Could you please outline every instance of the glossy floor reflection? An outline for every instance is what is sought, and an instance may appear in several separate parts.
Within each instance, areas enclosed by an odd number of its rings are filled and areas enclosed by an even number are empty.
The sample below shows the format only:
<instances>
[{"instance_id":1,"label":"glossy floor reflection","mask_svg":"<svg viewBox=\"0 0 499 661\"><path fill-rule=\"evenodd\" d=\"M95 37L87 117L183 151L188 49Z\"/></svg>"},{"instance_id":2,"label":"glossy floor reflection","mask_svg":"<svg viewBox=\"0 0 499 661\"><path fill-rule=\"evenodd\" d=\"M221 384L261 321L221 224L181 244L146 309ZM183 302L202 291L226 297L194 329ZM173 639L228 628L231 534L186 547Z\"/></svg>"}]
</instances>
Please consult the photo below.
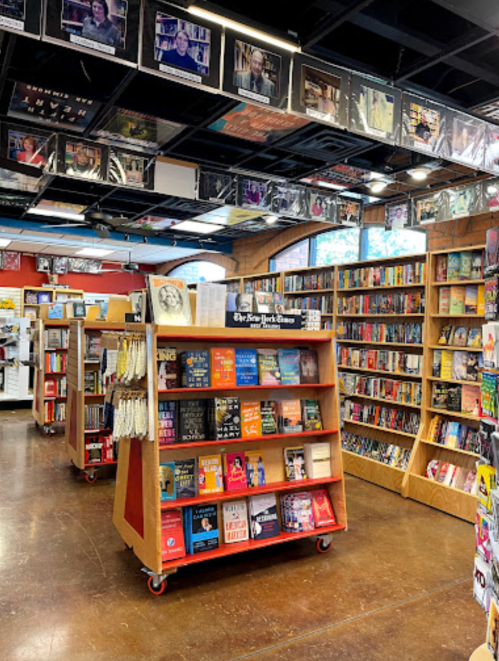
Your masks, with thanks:
<instances>
[{"instance_id":1,"label":"glossy floor reflection","mask_svg":"<svg viewBox=\"0 0 499 661\"><path fill-rule=\"evenodd\" d=\"M159 598L149 594L139 560L125 547L112 525L113 480L101 478L91 487L68 465L62 435L44 439L35 428L28 411L0 412L0 621L0 661L232 661L250 658L254 661L337 659L352 661L466 661L473 650L485 640L485 616L472 598L473 526L359 480L346 478L349 531L337 535L331 553L320 556L309 539L183 569L170 578L168 592Z\"/></svg>"}]
</instances>

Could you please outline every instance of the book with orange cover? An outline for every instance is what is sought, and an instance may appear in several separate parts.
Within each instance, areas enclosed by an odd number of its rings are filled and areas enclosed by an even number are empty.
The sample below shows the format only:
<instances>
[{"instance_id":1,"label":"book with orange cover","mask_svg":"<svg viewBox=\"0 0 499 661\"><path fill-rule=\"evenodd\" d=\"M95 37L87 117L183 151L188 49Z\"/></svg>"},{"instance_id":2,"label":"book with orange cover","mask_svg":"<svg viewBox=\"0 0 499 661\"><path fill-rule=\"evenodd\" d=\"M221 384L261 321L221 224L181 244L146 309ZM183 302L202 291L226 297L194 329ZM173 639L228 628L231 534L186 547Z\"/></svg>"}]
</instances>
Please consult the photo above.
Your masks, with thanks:
<instances>
[{"instance_id":1,"label":"book with orange cover","mask_svg":"<svg viewBox=\"0 0 499 661\"><path fill-rule=\"evenodd\" d=\"M303 432L303 426L301 405L301 401L299 400L281 400L278 402L279 424L280 433L299 433Z\"/></svg>"},{"instance_id":2,"label":"book with orange cover","mask_svg":"<svg viewBox=\"0 0 499 661\"><path fill-rule=\"evenodd\" d=\"M241 424L241 434L242 438L258 437L262 435L261 410L259 401L240 402Z\"/></svg>"},{"instance_id":3,"label":"book with orange cover","mask_svg":"<svg viewBox=\"0 0 499 661\"><path fill-rule=\"evenodd\" d=\"M221 348L217 347L211 349L211 386L218 388L232 388L236 387L235 349L231 348Z\"/></svg>"}]
</instances>

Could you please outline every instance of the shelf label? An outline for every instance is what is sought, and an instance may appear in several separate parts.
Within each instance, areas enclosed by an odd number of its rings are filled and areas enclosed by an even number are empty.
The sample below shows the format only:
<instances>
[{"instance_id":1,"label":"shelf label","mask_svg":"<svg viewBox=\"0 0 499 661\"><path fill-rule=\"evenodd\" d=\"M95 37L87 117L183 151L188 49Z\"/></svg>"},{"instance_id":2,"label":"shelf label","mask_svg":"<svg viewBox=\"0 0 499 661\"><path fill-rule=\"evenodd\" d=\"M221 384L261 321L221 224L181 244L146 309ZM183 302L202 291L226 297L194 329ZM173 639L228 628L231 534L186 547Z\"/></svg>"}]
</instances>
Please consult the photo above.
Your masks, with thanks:
<instances>
[{"instance_id":1,"label":"shelf label","mask_svg":"<svg viewBox=\"0 0 499 661\"><path fill-rule=\"evenodd\" d=\"M233 328L247 328L268 329L291 330L301 330L302 323L302 319L301 315L296 315L277 313L256 313L248 312L226 311L226 327Z\"/></svg>"}]
</instances>

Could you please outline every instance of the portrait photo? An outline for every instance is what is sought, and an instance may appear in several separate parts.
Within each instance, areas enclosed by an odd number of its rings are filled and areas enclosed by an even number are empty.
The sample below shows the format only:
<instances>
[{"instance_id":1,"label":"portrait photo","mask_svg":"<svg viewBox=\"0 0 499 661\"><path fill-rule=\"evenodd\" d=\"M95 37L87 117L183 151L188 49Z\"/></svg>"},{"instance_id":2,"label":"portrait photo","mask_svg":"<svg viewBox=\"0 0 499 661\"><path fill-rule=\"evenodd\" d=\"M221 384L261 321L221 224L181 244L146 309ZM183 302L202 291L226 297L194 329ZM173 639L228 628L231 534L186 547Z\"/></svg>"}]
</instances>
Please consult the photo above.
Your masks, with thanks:
<instances>
[{"instance_id":1,"label":"portrait photo","mask_svg":"<svg viewBox=\"0 0 499 661\"><path fill-rule=\"evenodd\" d=\"M432 151L436 146L440 136L441 113L436 110L411 102L409 112L409 134L413 141L413 145Z\"/></svg>"},{"instance_id":2,"label":"portrait photo","mask_svg":"<svg viewBox=\"0 0 499 661\"><path fill-rule=\"evenodd\" d=\"M385 229L389 230L406 228L410 226L410 203L407 201L398 203L390 204L385 205Z\"/></svg>"},{"instance_id":3,"label":"portrait photo","mask_svg":"<svg viewBox=\"0 0 499 661\"><path fill-rule=\"evenodd\" d=\"M184 306L183 297L182 292L172 284L165 284L159 290L159 305L164 312L170 315L182 315Z\"/></svg>"},{"instance_id":4,"label":"portrait photo","mask_svg":"<svg viewBox=\"0 0 499 661\"><path fill-rule=\"evenodd\" d=\"M439 212L438 196L436 194L435 196L418 199L416 202L416 223L417 225L435 221L437 220Z\"/></svg>"},{"instance_id":5,"label":"portrait photo","mask_svg":"<svg viewBox=\"0 0 499 661\"><path fill-rule=\"evenodd\" d=\"M26 0L4 0L0 5L0 15L13 19L20 20L24 21L26 16Z\"/></svg>"},{"instance_id":6,"label":"portrait photo","mask_svg":"<svg viewBox=\"0 0 499 661\"><path fill-rule=\"evenodd\" d=\"M289 185L280 186L276 185L273 190L273 195L272 210L276 213L282 214L284 216L303 217L307 218L305 196L305 189L301 187L296 187Z\"/></svg>"},{"instance_id":7,"label":"portrait photo","mask_svg":"<svg viewBox=\"0 0 499 661\"><path fill-rule=\"evenodd\" d=\"M36 268L37 272L46 273L51 273L52 267L52 258L47 256L41 255L37 255L36 262Z\"/></svg>"},{"instance_id":8,"label":"portrait photo","mask_svg":"<svg viewBox=\"0 0 499 661\"><path fill-rule=\"evenodd\" d=\"M484 135L485 124L481 121L463 114L456 115L453 119L452 128L452 140L451 153L450 157L462 162L472 165L478 165L482 166L484 157L484 143L483 139Z\"/></svg>"},{"instance_id":9,"label":"portrait photo","mask_svg":"<svg viewBox=\"0 0 499 661\"><path fill-rule=\"evenodd\" d=\"M362 206L360 202L356 202L351 200L344 200L340 199L339 208L338 218L340 223L348 225L360 225L361 214L362 210Z\"/></svg>"},{"instance_id":10,"label":"portrait photo","mask_svg":"<svg viewBox=\"0 0 499 661\"><path fill-rule=\"evenodd\" d=\"M199 184L199 199L211 201L223 202L229 204L233 204L235 200L236 188L236 180L235 176L222 174L223 173L201 171L200 175Z\"/></svg>"},{"instance_id":11,"label":"portrait photo","mask_svg":"<svg viewBox=\"0 0 499 661\"><path fill-rule=\"evenodd\" d=\"M28 164L35 165L42 167L46 165L47 159L47 138L31 133L9 129L8 134L8 150L9 158L18 162Z\"/></svg>"},{"instance_id":12,"label":"portrait photo","mask_svg":"<svg viewBox=\"0 0 499 661\"><path fill-rule=\"evenodd\" d=\"M390 94L372 88L365 85L360 85L359 106L359 110L365 124L365 129L368 133L370 129L388 134L392 134L394 130L394 96Z\"/></svg>"},{"instance_id":13,"label":"portrait photo","mask_svg":"<svg viewBox=\"0 0 499 661\"><path fill-rule=\"evenodd\" d=\"M247 43L236 38L234 46L234 64L233 83L235 87L250 91L263 96L270 97L278 97L280 93L281 56Z\"/></svg>"},{"instance_id":14,"label":"portrait photo","mask_svg":"<svg viewBox=\"0 0 499 661\"><path fill-rule=\"evenodd\" d=\"M62 275L68 273L68 257L53 256L52 261L52 273Z\"/></svg>"},{"instance_id":15,"label":"portrait photo","mask_svg":"<svg viewBox=\"0 0 499 661\"><path fill-rule=\"evenodd\" d=\"M499 127L489 124L486 130L486 142L485 161L484 166L486 170L496 173L499 172Z\"/></svg>"},{"instance_id":16,"label":"portrait photo","mask_svg":"<svg viewBox=\"0 0 499 661\"><path fill-rule=\"evenodd\" d=\"M301 82L301 102L310 116L319 116L323 119L330 121L336 121L339 111L339 107L341 92L341 85L342 81L340 77L311 67L306 65L302 65Z\"/></svg>"},{"instance_id":17,"label":"portrait photo","mask_svg":"<svg viewBox=\"0 0 499 661\"><path fill-rule=\"evenodd\" d=\"M65 174L81 178L100 180L102 178L102 152L100 148L77 142L71 142L67 141L65 149Z\"/></svg>"},{"instance_id":18,"label":"portrait photo","mask_svg":"<svg viewBox=\"0 0 499 661\"><path fill-rule=\"evenodd\" d=\"M65 32L79 36L112 47L122 49L126 48L127 17L128 11L128 0L79 0L75 2L71 0L62 0L61 29Z\"/></svg>"},{"instance_id":19,"label":"portrait photo","mask_svg":"<svg viewBox=\"0 0 499 661\"><path fill-rule=\"evenodd\" d=\"M475 191L473 186L467 186L467 187L455 189L449 189L450 196L449 205L449 213L452 218L467 216L473 214L474 208Z\"/></svg>"},{"instance_id":20,"label":"portrait photo","mask_svg":"<svg viewBox=\"0 0 499 661\"><path fill-rule=\"evenodd\" d=\"M95 132L95 136L117 144L123 143L149 151L155 151L164 145L182 129L181 125L151 116L121 108L115 107L105 118Z\"/></svg>"},{"instance_id":21,"label":"portrait photo","mask_svg":"<svg viewBox=\"0 0 499 661\"><path fill-rule=\"evenodd\" d=\"M156 61L171 65L173 67L200 74L208 77L210 68L210 55L211 31L204 27L161 12L156 12L156 27L154 48Z\"/></svg>"},{"instance_id":22,"label":"portrait photo","mask_svg":"<svg viewBox=\"0 0 499 661\"><path fill-rule=\"evenodd\" d=\"M115 183L143 188L147 186L149 182L149 171L148 166L150 159L117 150L111 150L109 162L109 180Z\"/></svg>"},{"instance_id":23,"label":"portrait photo","mask_svg":"<svg viewBox=\"0 0 499 661\"><path fill-rule=\"evenodd\" d=\"M320 192L310 191L309 196L309 214L312 220L324 221L329 219L329 200L327 196Z\"/></svg>"},{"instance_id":24,"label":"portrait photo","mask_svg":"<svg viewBox=\"0 0 499 661\"><path fill-rule=\"evenodd\" d=\"M243 178L242 183L242 202L243 206L259 207L264 208L267 206L267 184L264 182L256 180Z\"/></svg>"}]
</instances>

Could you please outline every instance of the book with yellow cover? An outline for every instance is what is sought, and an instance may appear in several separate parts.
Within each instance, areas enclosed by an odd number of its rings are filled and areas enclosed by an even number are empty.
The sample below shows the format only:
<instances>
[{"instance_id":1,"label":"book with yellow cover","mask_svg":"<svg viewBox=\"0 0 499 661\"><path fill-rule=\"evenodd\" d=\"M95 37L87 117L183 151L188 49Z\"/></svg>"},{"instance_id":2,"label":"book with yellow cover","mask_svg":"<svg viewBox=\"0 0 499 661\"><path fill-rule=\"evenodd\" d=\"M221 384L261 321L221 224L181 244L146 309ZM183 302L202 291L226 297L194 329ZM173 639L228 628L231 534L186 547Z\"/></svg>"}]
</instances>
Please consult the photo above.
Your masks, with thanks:
<instances>
[{"instance_id":1,"label":"book with yellow cover","mask_svg":"<svg viewBox=\"0 0 499 661\"><path fill-rule=\"evenodd\" d=\"M443 349L441 353L441 372L440 377L443 379L453 379L452 373L453 369L453 351Z\"/></svg>"},{"instance_id":2,"label":"book with yellow cover","mask_svg":"<svg viewBox=\"0 0 499 661\"><path fill-rule=\"evenodd\" d=\"M220 455L209 456L199 457L198 462L198 469L199 491L199 495L216 493L224 491L222 468L222 461Z\"/></svg>"}]
</instances>

